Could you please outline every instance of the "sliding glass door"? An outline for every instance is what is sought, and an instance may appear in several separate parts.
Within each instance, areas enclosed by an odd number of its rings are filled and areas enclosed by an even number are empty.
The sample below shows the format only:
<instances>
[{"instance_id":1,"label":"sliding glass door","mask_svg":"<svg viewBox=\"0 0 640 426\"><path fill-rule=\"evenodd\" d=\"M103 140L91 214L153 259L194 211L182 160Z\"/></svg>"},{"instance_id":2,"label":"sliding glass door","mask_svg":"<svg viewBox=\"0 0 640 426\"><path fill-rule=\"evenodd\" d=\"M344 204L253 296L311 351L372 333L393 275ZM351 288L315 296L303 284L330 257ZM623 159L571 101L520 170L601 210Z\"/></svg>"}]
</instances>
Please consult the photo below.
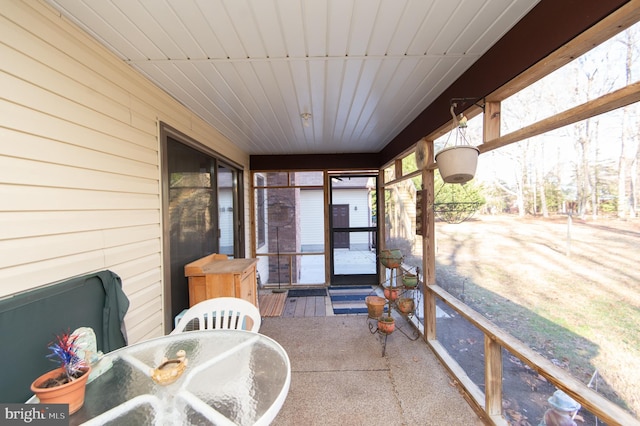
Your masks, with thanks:
<instances>
[{"instance_id":1,"label":"sliding glass door","mask_svg":"<svg viewBox=\"0 0 640 426\"><path fill-rule=\"evenodd\" d=\"M170 314L164 319L169 320L189 306L188 293L188 282L184 275L184 265L212 253L223 253L231 257L239 257L243 254L241 209L241 202L238 195L242 172L187 138L165 134L163 148L163 213L165 225L165 261L165 308Z\"/></svg>"}]
</instances>

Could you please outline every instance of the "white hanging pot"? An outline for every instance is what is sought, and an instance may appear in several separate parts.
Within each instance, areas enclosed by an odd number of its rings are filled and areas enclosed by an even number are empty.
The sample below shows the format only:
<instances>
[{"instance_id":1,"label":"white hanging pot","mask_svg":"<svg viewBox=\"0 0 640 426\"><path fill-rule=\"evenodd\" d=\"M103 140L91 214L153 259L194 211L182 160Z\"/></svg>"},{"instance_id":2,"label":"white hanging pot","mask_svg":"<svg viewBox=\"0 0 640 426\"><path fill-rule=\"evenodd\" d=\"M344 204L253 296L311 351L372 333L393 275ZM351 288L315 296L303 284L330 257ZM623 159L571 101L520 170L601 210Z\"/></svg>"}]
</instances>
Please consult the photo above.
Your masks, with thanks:
<instances>
[{"instance_id":1,"label":"white hanging pot","mask_svg":"<svg viewBox=\"0 0 640 426\"><path fill-rule=\"evenodd\" d=\"M434 157L442 178L445 183L458 183L462 184L467 182L473 178L476 172L479 149L471 145L457 145L442 150Z\"/></svg>"}]
</instances>

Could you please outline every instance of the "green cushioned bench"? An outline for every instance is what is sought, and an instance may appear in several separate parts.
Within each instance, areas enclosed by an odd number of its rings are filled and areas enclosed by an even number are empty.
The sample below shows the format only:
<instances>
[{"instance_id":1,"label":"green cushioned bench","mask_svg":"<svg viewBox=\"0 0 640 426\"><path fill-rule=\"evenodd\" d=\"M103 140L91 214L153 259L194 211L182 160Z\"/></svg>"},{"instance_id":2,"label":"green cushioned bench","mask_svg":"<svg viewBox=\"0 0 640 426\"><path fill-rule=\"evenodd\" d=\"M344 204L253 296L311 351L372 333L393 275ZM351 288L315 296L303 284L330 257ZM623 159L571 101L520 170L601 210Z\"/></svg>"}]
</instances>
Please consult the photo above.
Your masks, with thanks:
<instances>
[{"instance_id":1,"label":"green cushioned bench","mask_svg":"<svg viewBox=\"0 0 640 426\"><path fill-rule=\"evenodd\" d=\"M31 397L30 384L39 375L56 367L56 364L45 357L49 352L48 347L56 335L82 327L92 327L96 335L98 350L105 353L126 345L126 336L123 329L123 318L130 304L122 290L122 283L117 274L107 270L83 276L9 296L0 300L0 358L4 367L0 370L0 403L17 403L24 402Z\"/></svg>"}]
</instances>

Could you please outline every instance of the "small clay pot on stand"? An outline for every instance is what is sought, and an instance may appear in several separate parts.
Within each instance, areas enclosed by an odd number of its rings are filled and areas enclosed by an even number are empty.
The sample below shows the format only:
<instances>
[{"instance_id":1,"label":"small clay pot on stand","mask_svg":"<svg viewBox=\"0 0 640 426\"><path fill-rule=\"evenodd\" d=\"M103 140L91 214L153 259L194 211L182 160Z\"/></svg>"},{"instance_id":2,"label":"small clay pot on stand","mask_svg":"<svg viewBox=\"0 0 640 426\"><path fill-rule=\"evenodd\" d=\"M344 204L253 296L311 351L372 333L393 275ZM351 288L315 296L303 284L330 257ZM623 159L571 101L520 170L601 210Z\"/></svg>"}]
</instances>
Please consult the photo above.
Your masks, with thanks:
<instances>
[{"instance_id":1,"label":"small clay pot on stand","mask_svg":"<svg viewBox=\"0 0 640 426\"><path fill-rule=\"evenodd\" d=\"M393 269L399 268L403 259L402 252L398 249L385 249L381 251L379 257L381 262L386 268Z\"/></svg>"},{"instance_id":2,"label":"small clay pot on stand","mask_svg":"<svg viewBox=\"0 0 640 426\"><path fill-rule=\"evenodd\" d=\"M392 333L395 329L395 320L393 317L387 316L383 316L378 319L378 330L382 333L387 335Z\"/></svg>"},{"instance_id":3,"label":"small clay pot on stand","mask_svg":"<svg viewBox=\"0 0 640 426\"><path fill-rule=\"evenodd\" d=\"M416 274L406 273L404 273L401 278L403 283L404 287L408 289L412 289L416 287L418 283L418 278Z\"/></svg>"},{"instance_id":4,"label":"small clay pot on stand","mask_svg":"<svg viewBox=\"0 0 640 426\"><path fill-rule=\"evenodd\" d=\"M415 308L415 302L413 298L405 297L401 298L397 301L397 307L400 312L406 315L409 314L413 313Z\"/></svg>"},{"instance_id":5,"label":"small clay pot on stand","mask_svg":"<svg viewBox=\"0 0 640 426\"><path fill-rule=\"evenodd\" d=\"M396 287L384 287L383 293L385 298L390 301L395 301L398 299L399 291L400 289Z\"/></svg>"},{"instance_id":6,"label":"small clay pot on stand","mask_svg":"<svg viewBox=\"0 0 640 426\"><path fill-rule=\"evenodd\" d=\"M369 318L376 319L382 316L384 311L384 306L386 302L384 298L377 296L367 296L365 299L365 304L367 305L368 315Z\"/></svg>"}]
</instances>

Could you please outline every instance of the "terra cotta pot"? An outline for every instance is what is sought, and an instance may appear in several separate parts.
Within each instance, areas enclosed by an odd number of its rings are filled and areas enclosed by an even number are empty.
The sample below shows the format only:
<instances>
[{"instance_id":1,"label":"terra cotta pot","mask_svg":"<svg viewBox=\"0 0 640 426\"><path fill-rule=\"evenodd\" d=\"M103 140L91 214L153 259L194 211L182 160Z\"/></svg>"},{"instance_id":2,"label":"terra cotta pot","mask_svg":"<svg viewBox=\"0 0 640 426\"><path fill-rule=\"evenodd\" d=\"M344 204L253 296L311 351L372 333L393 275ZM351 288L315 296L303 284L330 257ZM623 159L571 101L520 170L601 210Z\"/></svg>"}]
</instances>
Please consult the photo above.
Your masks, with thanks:
<instances>
[{"instance_id":1,"label":"terra cotta pot","mask_svg":"<svg viewBox=\"0 0 640 426\"><path fill-rule=\"evenodd\" d=\"M418 278L416 274L406 273L404 273L401 278L402 280L403 285L408 288L412 288L417 286L418 282Z\"/></svg>"},{"instance_id":2,"label":"terra cotta pot","mask_svg":"<svg viewBox=\"0 0 640 426\"><path fill-rule=\"evenodd\" d=\"M70 382L58 386L46 388L40 387L45 381L57 377L65 373L62 367L46 373L37 378L31 385L31 390L37 397L40 403L45 404L69 404L69 414L73 414L81 408L84 402L86 385L91 371L91 367L83 368L84 374L78 378Z\"/></svg>"},{"instance_id":3,"label":"terra cotta pot","mask_svg":"<svg viewBox=\"0 0 640 426\"><path fill-rule=\"evenodd\" d=\"M395 329L395 321L393 317L390 317L384 316L378 319L378 330L383 333L386 334L391 334Z\"/></svg>"},{"instance_id":4,"label":"terra cotta pot","mask_svg":"<svg viewBox=\"0 0 640 426\"><path fill-rule=\"evenodd\" d=\"M393 301L397 300L399 292L399 288L391 287L385 287L383 291L384 297L388 300Z\"/></svg>"},{"instance_id":5,"label":"terra cotta pot","mask_svg":"<svg viewBox=\"0 0 640 426\"><path fill-rule=\"evenodd\" d=\"M405 314L408 314L414 311L415 307L415 303L413 298L400 298L397 302L397 306L399 311Z\"/></svg>"},{"instance_id":6,"label":"terra cotta pot","mask_svg":"<svg viewBox=\"0 0 640 426\"><path fill-rule=\"evenodd\" d=\"M401 264L403 257L402 252L398 249L385 249L381 251L379 257L381 262L385 267L390 268L399 268Z\"/></svg>"},{"instance_id":7,"label":"terra cotta pot","mask_svg":"<svg viewBox=\"0 0 640 426\"><path fill-rule=\"evenodd\" d=\"M364 299L367 306L368 312L368 316L371 318L378 318L383 315L384 310L384 306L386 302L384 298L377 296L368 296Z\"/></svg>"}]
</instances>

